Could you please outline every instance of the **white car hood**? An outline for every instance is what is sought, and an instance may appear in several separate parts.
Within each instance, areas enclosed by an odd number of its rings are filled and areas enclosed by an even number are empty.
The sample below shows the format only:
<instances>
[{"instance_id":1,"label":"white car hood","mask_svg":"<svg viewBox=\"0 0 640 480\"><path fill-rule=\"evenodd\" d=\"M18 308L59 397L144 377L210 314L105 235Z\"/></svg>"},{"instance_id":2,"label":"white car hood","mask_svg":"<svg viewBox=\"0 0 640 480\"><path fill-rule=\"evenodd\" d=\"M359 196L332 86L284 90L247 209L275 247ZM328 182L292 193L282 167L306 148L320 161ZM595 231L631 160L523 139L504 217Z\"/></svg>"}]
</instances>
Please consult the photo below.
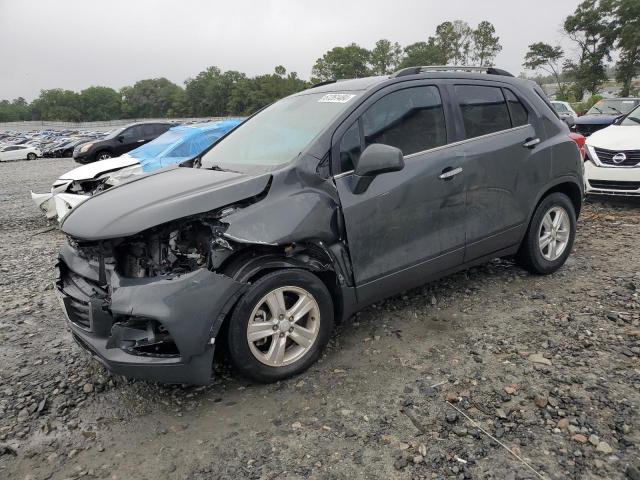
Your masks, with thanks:
<instances>
[{"instance_id":1,"label":"white car hood","mask_svg":"<svg viewBox=\"0 0 640 480\"><path fill-rule=\"evenodd\" d=\"M85 180L95 178L107 172L118 170L128 166L134 165L138 163L138 160L126 154L119 157L99 161L84 165L65 173L59 177L59 181L66 180Z\"/></svg>"},{"instance_id":2,"label":"white car hood","mask_svg":"<svg viewBox=\"0 0 640 480\"><path fill-rule=\"evenodd\" d=\"M640 125L636 126L625 126L611 125L590 135L587 139L586 144L594 147L617 151L628 150L640 150Z\"/></svg>"}]
</instances>

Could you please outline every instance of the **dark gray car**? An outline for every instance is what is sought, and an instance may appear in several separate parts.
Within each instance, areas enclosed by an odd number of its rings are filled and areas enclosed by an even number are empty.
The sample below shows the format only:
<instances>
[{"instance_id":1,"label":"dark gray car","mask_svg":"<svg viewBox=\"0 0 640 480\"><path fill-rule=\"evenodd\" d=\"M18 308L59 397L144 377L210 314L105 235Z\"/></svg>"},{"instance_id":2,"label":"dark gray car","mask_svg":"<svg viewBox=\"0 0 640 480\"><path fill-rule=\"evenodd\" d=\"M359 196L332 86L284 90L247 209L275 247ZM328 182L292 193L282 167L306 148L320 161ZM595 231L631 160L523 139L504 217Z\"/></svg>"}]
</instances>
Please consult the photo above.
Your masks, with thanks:
<instances>
[{"instance_id":1,"label":"dark gray car","mask_svg":"<svg viewBox=\"0 0 640 480\"><path fill-rule=\"evenodd\" d=\"M214 349L223 344L237 370L258 381L275 381L302 372L316 360L329 339L335 320L344 319L368 304L442 276L497 257L513 256L534 274L549 274L561 267L571 251L583 193L583 164L576 144L537 86L493 68L480 73L415 67L392 75L329 83L280 100L250 118L204 154L180 166L164 169L96 195L76 208L61 224L70 241L61 249L57 286L74 338L113 371L134 377L167 382L206 384L211 378Z\"/></svg>"}]
</instances>

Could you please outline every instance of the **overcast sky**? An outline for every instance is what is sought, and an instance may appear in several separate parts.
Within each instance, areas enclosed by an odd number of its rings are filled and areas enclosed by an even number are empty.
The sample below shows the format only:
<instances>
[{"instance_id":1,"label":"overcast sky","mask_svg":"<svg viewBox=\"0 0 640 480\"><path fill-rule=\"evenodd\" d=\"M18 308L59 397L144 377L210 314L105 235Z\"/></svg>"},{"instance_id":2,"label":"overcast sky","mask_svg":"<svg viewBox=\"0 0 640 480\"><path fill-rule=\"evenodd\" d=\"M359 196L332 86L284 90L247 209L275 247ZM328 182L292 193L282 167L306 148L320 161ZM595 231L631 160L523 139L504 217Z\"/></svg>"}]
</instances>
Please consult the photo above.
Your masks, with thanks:
<instances>
[{"instance_id":1,"label":"overcast sky","mask_svg":"<svg viewBox=\"0 0 640 480\"><path fill-rule=\"evenodd\" d=\"M560 32L564 18L573 12L579 0L352 0L230 0L226 1L204 0L0 0L0 99L12 99L19 96L32 100L41 89L64 88L78 91L92 85L106 85L117 89L145 78L165 77L180 84L212 64L224 70L237 70L253 75L272 72L275 65L281 64L308 80L314 61L332 47L355 42L370 49L379 38L386 38L404 45L425 40L445 20L463 19L473 27L483 19L494 23L503 48L495 64L517 75L522 69L521 65L528 44L538 41L568 45Z\"/></svg>"}]
</instances>

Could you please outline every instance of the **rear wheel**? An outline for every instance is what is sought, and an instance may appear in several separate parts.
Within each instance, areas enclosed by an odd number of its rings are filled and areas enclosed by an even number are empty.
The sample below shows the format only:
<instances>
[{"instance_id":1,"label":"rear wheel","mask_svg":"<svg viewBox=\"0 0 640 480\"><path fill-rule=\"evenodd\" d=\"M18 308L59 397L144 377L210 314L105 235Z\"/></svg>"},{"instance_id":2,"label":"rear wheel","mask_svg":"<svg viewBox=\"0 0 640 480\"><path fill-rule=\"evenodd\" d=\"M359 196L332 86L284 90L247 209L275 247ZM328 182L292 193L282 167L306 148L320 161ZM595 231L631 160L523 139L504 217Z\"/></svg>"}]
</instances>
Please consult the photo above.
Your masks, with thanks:
<instances>
[{"instance_id":1,"label":"rear wheel","mask_svg":"<svg viewBox=\"0 0 640 480\"><path fill-rule=\"evenodd\" d=\"M564 264L570 253L574 242L576 227L576 218L575 209L570 199L564 193L556 192L544 198L538 206L534 214L523 242L517 256L518 263L533 273L540 274L549 274L555 272Z\"/></svg>"},{"instance_id":2,"label":"rear wheel","mask_svg":"<svg viewBox=\"0 0 640 480\"><path fill-rule=\"evenodd\" d=\"M231 317L228 332L228 348L232 363L244 375L260 382L273 382L293 376L305 370L317 360L330 337L333 327L333 305L330 293L320 279L311 273L303 270L287 269L268 274L256 281L238 303Z\"/></svg>"},{"instance_id":3,"label":"rear wheel","mask_svg":"<svg viewBox=\"0 0 640 480\"><path fill-rule=\"evenodd\" d=\"M99 161L108 159L113 157L113 155L108 151L100 151L95 155L96 161Z\"/></svg>"},{"instance_id":4,"label":"rear wheel","mask_svg":"<svg viewBox=\"0 0 640 480\"><path fill-rule=\"evenodd\" d=\"M35 153L31 152L27 154L27 159L30 160L34 160L38 157L37 156Z\"/></svg>"}]
</instances>

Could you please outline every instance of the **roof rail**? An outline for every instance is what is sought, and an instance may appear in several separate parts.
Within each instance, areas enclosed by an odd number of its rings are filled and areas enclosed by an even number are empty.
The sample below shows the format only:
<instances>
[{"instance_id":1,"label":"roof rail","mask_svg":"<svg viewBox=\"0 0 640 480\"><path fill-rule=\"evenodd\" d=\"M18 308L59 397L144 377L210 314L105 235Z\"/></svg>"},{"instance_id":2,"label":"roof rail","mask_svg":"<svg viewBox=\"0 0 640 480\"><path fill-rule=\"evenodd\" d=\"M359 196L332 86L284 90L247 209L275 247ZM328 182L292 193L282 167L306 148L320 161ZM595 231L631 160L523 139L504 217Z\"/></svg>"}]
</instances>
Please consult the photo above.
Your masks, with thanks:
<instances>
[{"instance_id":1,"label":"roof rail","mask_svg":"<svg viewBox=\"0 0 640 480\"><path fill-rule=\"evenodd\" d=\"M310 88L313 88L330 84L335 83L338 81L335 79L331 79L329 80L321 81L317 83L312 85Z\"/></svg>"},{"instance_id":2,"label":"roof rail","mask_svg":"<svg viewBox=\"0 0 640 480\"><path fill-rule=\"evenodd\" d=\"M424 66L408 67L400 70L391 75L392 78L400 77L408 75L412 75L425 72L450 71L457 71L481 73L513 77L513 75L507 71L491 67L468 66L446 65L441 66Z\"/></svg>"}]
</instances>

